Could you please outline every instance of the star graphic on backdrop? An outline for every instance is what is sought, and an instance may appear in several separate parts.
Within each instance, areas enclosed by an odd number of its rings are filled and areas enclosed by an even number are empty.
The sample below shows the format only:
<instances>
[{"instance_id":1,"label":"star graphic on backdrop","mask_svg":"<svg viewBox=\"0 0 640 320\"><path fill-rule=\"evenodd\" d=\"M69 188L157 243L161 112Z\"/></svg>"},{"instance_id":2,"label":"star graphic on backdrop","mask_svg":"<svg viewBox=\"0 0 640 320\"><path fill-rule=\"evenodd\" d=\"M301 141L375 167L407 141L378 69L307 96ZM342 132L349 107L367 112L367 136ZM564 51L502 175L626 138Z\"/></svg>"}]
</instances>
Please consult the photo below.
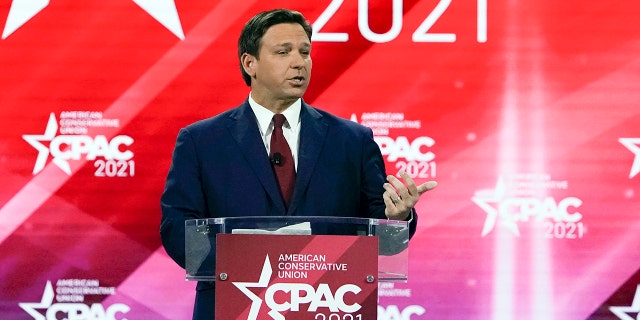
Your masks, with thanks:
<instances>
[{"instance_id":1,"label":"star graphic on backdrop","mask_svg":"<svg viewBox=\"0 0 640 320\"><path fill-rule=\"evenodd\" d=\"M498 178L498 180L494 189L483 190L479 191L470 199L486 212L487 216L485 222L482 232L483 237L493 230L499 215L502 224L510 230L517 236L520 235L518 227L514 220L510 217L500 213L496 205L500 203L504 198L506 191L506 185L502 176Z\"/></svg>"},{"instance_id":2,"label":"star graphic on backdrop","mask_svg":"<svg viewBox=\"0 0 640 320\"><path fill-rule=\"evenodd\" d=\"M636 176L640 171L640 138L619 138L619 142L624 145L627 149L633 153L635 157L630 171L629 177L630 179Z\"/></svg>"},{"instance_id":3,"label":"star graphic on backdrop","mask_svg":"<svg viewBox=\"0 0 640 320\"><path fill-rule=\"evenodd\" d=\"M184 40L184 34L174 0L131 0L181 40ZM50 0L13 0L9 12L2 35L2 39L5 39L49 5Z\"/></svg>"},{"instance_id":4,"label":"star graphic on backdrop","mask_svg":"<svg viewBox=\"0 0 640 320\"><path fill-rule=\"evenodd\" d=\"M637 287L633 301L631 306L610 306L609 309L612 313L616 315L619 319L624 320L636 320L640 314L640 283ZM633 317L628 314L629 312L636 313L636 317Z\"/></svg>"},{"instance_id":5,"label":"star graphic on backdrop","mask_svg":"<svg viewBox=\"0 0 640 320\"><path fill-rule=\"evenodd\" d=\"M33 173L34 175L43 170L51 150L41 142L49 142L53 140L58 129L58 125L54 113L51 113L44 134L40 135L22 135L23 139L38 151L38 155L34 166ZM62 170L69 175L71 175L71 169L69 164L67 161L60 158L54 157L53 162Z\"/></svg>"},{"instance_id":6,"label":"star graphic on backdrop","mask_svg":"<svg viewBox=\"0 0 640 320\"><path fill-rule=\"evenodd\" d=\"M272 272L269 256L267 255L264 263L260 277L258 282L233 282L234 285L249 298L252 302L249 315L247 319L250 320L256 320L263 300L247 288L266 288L271 278Z\"/></svg>"},{"instance_id":7,"label":"star graphic on backdrop","mask_svg":"<svg viewBox=\"0 0 640 320\"><path fill-rule=\"evenodd\" d=\"M36 320L46 320L45 316L35 309L48 309L52 304L54 297L54 291L52 287L51 281L47 281L47 283L40 302L23 302L19 303L19 306Z\"/></svg>"}]
</instances>

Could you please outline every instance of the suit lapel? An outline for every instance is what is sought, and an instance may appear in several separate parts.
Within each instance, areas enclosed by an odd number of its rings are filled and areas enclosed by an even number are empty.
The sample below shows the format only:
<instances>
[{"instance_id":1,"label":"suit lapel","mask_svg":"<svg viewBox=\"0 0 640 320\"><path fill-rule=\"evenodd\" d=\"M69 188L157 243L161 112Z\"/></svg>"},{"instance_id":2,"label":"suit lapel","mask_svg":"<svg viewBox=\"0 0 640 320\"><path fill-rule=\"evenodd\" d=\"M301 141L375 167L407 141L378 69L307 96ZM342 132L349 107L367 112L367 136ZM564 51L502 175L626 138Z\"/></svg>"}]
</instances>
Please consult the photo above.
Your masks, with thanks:
<instances>
[{"instance_id":1,"label":"suit lapel","mask_svg":"<svg viewBox=\"0 0 640 320\"><path fill-rule=\"evenodd\" d=\"M295 215L295 211L297 207L304 199L302 198L307 188L325 142L328 126L322 119L322 115L303 101L300 115L301 119L301 128L299 140L298 163L295 186L292 200L288 214Z\"/></svg>"},{"instance_id":2,"label":"suit lapel","mask_svg":"<svg viewBox=\"0 0 640 320\"><path fill-rule=\"evenodd\" d=\"M269 196L281 213L281 215L285 215L286 210L272 168L257 126L257 120L248 103L246 102L229 115L233 120L228 127L231 135L237 144L245 159L250 165L258 179L263 186Z\"/></svg>"}]
</instances>

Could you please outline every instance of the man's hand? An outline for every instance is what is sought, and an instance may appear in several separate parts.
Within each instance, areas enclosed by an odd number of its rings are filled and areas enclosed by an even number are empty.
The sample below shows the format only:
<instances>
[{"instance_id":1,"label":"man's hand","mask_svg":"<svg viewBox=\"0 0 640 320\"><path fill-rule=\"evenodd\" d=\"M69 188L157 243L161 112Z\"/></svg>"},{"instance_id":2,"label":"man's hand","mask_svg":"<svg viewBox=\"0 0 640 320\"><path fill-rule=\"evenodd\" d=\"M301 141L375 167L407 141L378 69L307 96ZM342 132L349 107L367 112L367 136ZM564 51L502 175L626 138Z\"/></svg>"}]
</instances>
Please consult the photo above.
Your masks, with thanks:
<instances>
[{"instance_id":1,"label":"man's hand","mask_svg":"<svg viewBox=\"0 0 640 320\"><path fill-rule=\"evenodd\" d=\"M402 171L398 174L402 177L404 183L392 175L387 176L387 182L383 186L385 190L383 197L386 206L385 213L388 219L399 220L406 220L410 217L412 209L418 201L420 196L425 192L437 187L437 181L429 181L417 186L411 177L406 172Z\"/></svg>"}]
</instances>

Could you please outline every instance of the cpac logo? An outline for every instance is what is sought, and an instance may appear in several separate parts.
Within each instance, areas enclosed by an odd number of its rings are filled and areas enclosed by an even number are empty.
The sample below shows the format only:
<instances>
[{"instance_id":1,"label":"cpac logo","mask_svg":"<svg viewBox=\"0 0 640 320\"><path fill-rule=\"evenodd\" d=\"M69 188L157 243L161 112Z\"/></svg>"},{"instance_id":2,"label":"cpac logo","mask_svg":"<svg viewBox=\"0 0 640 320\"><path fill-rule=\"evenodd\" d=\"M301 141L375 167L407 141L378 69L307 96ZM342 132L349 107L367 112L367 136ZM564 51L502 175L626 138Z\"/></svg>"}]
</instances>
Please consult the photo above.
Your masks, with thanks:
<instances>
[{"instance_id":1,"label":"cpac logo","mask_svg":"<svg viewBox=\"0 0 640 320\"><path fill-rule=\"evenodd\" d=\"M406 136L399 136L394 140L393 138L385 136L377 136L373 138L379 146L383 156L388 156L387 160L391 162L398 160L399 158L403 158L409 161L423 161L428 162L435 159L435 153L428 151L436 142L430 137L419 137L410 142Z\"/></svg>"},{"instance_id":2,"label":"cpac logo","mask_svg":"<svg viewBox=\"0 0 640 320\"><path fill-rule=\"evenodd\" d=\"M619 138L619 142L624 145L627 149L633 153L635 157L630 171L629 178L630 179L636 176L640 171L640 138Z\"/></svg>"},{"instance_id":3,"label":"cpac logo","mask_svg":"<svg viewBox=\"0 0 640 320\"><path fill-rule=\"evenodd\" d=\"M382 306L378 306L378 320L411 320L411 316L415 315L419 316L424 314L426 310L422 307L417 305L412 305L405 308L401 311L399 310L398 306L394 305L389 305L386 309Z\"/></svg>"},{"instance_id":4,"label":"cpac logo","mask_svg":"<svg viewBox=\"0 0 640 320\"><path fill-rule=\"evenodd\" d=\"M184 34L174 1L175 0L131 0L135 3L180 39L184 40ZM49 5L49 0L13 0L9 12L2 35L2 39L5 39Z\"/></svg>"},{"instance_id":5,"label":"cpac logo","mask_svg":"<svg viewBox=\"0 0 640 320\"><path fill-rule=\"evenodd\" d=\"M36 320L58 320L60 315L65 315L64 319L71 320L111 320L122 319L121 314L125 314L130 311L130 307L124 304L117 303L110 306L105 310L102 304L96 302L90 306L79 303L52 303L54 298L54 291L51 282L48 280L40 302L22 302L18 305L26 312ZM46 309L45 316L36 309Z\"/></svg>"},{"instance_id":6,"label":"cpac logo","mask_svg":"<svg viewBox=\"0 0 640 320\"><path fill-rule=\"evenodd\" d=\"M332 312L339 312L352 313L360 310L361 305L357 303L351 304L346 304L344 300L345 295L350 294L358 294L362 288L352 284L346 284L337 289L333 294L327 284L319 284L316 289L310 285L301 283L276 283L268 286L272 273L272 268L267 254L260 276L259 281L255 283L249 282L233 282L233 284L253 302L250 309L248 320L256 320L262 303L262 299L247 288L267 288L265 296L265 301L270 310L268 313L274 320L285 320L285 317L279 312L290 311L296 312L301 310L301 305L309 304L305 311L312 312L316 312L318 308L327 308ZM275 301L275 296L281 292L287 294L291 297L288 302L279 303Z\"/></svg>"},{"instance_id":7,"label":"cpac logo","mask_svg":"<svg viewBox=\"0 0 640 320\"><path fill-rule=\"evenodd\" d=\"M494 190L483 190L470 199L487 213L487 215L482 232L482 237L491 232L495 226L499 217L503 226L510 230L514 235L519 236L520 234L517 222L526 222L533 218L539 220L551 219L554 221L558 221L574 223L582 220L582 214L576 210L582 205L582 200L575 197L567 197L558 201L551 197L538 198L532 197L506 197L506 185L503 178L500 176Z\"/></svg>"},{"instance_id":8,"label":"cpac logo","mask_svg":"<svg viewBox=\"0 0 640 320\"><path fill-rule=\"evenodd\" d=\"M44 134L40 135L23 135L23 139L38 151L38 155L36 161L33 171L34 175L42 171L50 154L53 158L52 162L69 175L71 175L71 168L68 160L81 160L84 154L86 160L94 160L98 157L102 157L108 160L128 160L133 158L133 152L125 150L123 146L129 146L135 141L131 137L124 135L120 135L113 138L109 141L105 136L99 135L94 138L84 135L56 135L58 128L57 120L52 112L51 114ZM42 142L50 142L49 147L45 146Z\"/></svg>"}]
</instances>

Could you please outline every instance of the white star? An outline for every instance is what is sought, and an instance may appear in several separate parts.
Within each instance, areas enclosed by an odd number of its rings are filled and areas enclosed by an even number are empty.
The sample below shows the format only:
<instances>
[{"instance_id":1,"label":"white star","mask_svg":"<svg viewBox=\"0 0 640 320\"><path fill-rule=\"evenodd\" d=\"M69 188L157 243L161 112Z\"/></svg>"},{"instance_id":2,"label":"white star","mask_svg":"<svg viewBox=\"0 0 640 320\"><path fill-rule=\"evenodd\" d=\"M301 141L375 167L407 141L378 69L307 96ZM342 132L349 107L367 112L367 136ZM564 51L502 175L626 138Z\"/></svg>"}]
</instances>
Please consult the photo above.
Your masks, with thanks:
<instances>
[{"instance_id":1,"label":"white star","mask_svg":"<svg viewBox=\"0 0 640 320\"><path fill-rule=\"evenodd\" d=\"M252 304L250 310L247 320L256 320L263 300L247 288L266 288L271 278L272 270L268 254L265 259L265 260L261 274L258 282L233 282L234 285L250 299L252 300Z\"/></svg>"},{"instance_id":2,"label":"white star","mask_svg":"<svg viewBox=\"0 0 640 320\"><path fill-rule=\"evenodd\" d=\"M503 201L506 190L506 185L502 176L499 177L494 190L483 190L476 192L476 195L472 197L472 201L485 211L487 215L482 232L482 236L484 236L491 232L495 226L499 214L500 215L502 224L510 230L517 236L520 236L518 227L514 220L510 217L500 213L496 207L489 204L499 204L502 199Z\"/></svg>"},{"instance_id":3,"label":"white star","mask_svg":"<svg viewBox=\"0 0 640 320\"><path fill-rule=\"evenodd\" d=\"M629 177L630 179L637 175L640 171L640 138L619 138L619 142L622 144L635 155L635 156L630 172Z\"/></svg>"},{"instance_id":4,"label":"white star","mask_svg":"<svg viewBox=\"0 0 640 320\"><path fill-rule=\"evenodd\" d=\"M633 301L631 306L610 306L609 309L612 313L616 315L619 319L624 320L634 320L639 319L640 315L640 283L637 287ZM627 313L629 312L638 313L635 319Z\"/></svg>"},{"instance_id":5,"label":"white star","mask_svg":"<svg viewBox=\"0 0 640 320\"><path fill-rule=\"evenodd\" d=\"M49 0L14 0L11 5L2 35L2 39L6 39L10 35L25 23L37 14L49 4Z\"/></svg>"},{"instance_id":6,"label":"white star","mask_svg":"<svg viewBox=\"0 0 640 320\"><path fill-rule=\"evenodd\" d=\"M30 302L32 303L23 302L19 303L19 306L36 320L46 320L46 318L39 312L35 309L48 309L52 304L54 296L54 291L53 291L51 282L48 280L40 302Z\"/></svg>"},{"instance_id":7,"label":"white star","mask_svg":"<svg viewBox=\"0 0 640 320\"><path fill-rule=\"evenodd\" d=\"M174 0L133 0L133 2L140 6L145 11L181 40L184 40L184 34Z\"/></svg>"},{"instance_id":8,"label":"white star","mask_svg":"<svg viewBox=\"0 0 640 320\"><path fill-rule=\"evenodd\" d=\"M131 0L180 39L184 41L184 34L174 0ZM5 39L49 5L49 0L13 0L9 12L2 35L2 39Z\"/></svg>"},{"instance_id":9,"label":"white star","mask_svg":"<svg viewBox=\"0 0 640 320\"><path fill-rule=\"evenodd\" d=\"M33 173L34 175L43 170L50 152L48 147L41 143L41 141L47 141L49 142L55 138L55 135L58 129L58 125L54 113L51 113L44 134L40 135L22 135L23 139L38 151L38 155L34 166ZM71 175L71 169L68 162L59 158L54 158L53 161L59 168L69 175Z\"/></svg>"}]
</instances>

